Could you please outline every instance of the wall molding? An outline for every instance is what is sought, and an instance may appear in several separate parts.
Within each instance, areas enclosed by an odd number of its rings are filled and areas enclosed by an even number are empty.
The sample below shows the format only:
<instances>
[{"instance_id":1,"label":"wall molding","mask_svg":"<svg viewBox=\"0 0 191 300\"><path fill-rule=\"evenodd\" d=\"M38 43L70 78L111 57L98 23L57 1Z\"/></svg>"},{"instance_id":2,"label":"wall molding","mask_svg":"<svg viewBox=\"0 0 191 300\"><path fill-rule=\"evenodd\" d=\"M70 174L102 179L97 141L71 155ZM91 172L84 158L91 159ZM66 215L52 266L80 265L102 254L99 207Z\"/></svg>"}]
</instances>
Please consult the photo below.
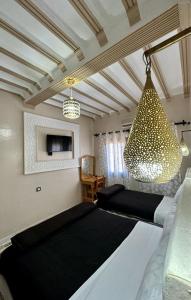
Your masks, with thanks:
<instances>
[{"instance_id":1,"label":"wall molding","mask_svg":"<svg viewBox=\"0 0 191 300\"><path fill-rule=\"evenodd\" d=\"M77 168L79 167L79 125L77 124L67 122L38 115L30 113L24 112L24 175L30 174L60 170L64 169ZM73 153L73 159L60 160L42 161L37 161L36 152L37 146L36 127L38 126L45 127L54 129L63 130L69 130L73 132L73 144L74 148Z\"/></svg>"}]
</instances>

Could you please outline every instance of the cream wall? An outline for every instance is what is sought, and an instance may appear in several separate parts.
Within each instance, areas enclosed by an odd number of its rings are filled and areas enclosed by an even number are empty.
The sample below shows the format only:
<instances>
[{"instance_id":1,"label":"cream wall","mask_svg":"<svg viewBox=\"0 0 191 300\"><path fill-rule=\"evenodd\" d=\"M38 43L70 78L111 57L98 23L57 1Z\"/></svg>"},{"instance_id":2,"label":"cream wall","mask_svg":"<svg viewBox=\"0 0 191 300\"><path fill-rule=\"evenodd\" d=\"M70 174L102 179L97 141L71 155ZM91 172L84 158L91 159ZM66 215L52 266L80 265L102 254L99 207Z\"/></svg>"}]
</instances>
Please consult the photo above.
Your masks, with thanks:
<instances>
[{"instance_id":1,"label":"cream wall","mask_svg":"<svg viewBox=\"0 0 191 300\"><path fill-rule=\"evenodd\" d=\"M11 94L0 91L0 240L31 225L58 213L80 202L81 196L79 177L79 168L42 173L31 175L23 175L23 110L52 118L64 120L61 109L44 104L40 104L35 110L24 108L20 98ZM93 120L87 117L81 117L76 121L80 126L80 155L93 154ZM7 129L8 136L11 132L11 137L2 137L3 129ZM42 192L36 192L36 186L42 186Z\"/></svg>"},{"instance_id":2,"label":"cream wall","mask_svg":"<svg viewBox=\"0 0 191 300\"><path fill-rule=\"evenodd\" d=\"M187 121L191 121L191 98L184 99L183 95L182 95L171 98L169 101L162 101L163 107L164 107L170 121L175 122L182 121L183 119ZM106 116L103 118L95 121L94 129L94 133L97 133L107 131L121 130L122 122L132 122L134 117L136 113L136 109L131 112L122 111L119 113L114 113L110 116ZM184 157L183 160L181 170L182 176L184 176L186 169L191 166L191 155L188 157ZM191 151L191 132L184 134L186 143L190 146ZM191 126L178 126L179 137L180 139L180 134L181 130L191 129Z\"/></svg>"}]
</instances>

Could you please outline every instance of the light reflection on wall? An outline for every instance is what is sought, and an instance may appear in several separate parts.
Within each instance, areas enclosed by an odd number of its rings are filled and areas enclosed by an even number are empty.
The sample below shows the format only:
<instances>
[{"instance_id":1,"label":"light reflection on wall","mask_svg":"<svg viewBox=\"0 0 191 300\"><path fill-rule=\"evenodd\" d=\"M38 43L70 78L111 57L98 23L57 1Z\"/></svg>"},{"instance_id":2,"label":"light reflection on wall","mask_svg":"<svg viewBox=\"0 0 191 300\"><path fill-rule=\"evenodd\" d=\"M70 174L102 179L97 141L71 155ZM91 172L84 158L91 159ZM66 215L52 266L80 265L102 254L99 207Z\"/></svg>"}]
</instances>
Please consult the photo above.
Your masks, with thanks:
<instances>
[{"instance_id":1,"label":"light reflection on wall","mask_svg":"<svg viewBox=\"0 0 191 300\"><path fill-rule=\"evenodd\" d=\"M13 135L13 133L12 129L4 128L0 128L0 140L2 140L7 139Z\"/></svg>"}]
</instances>

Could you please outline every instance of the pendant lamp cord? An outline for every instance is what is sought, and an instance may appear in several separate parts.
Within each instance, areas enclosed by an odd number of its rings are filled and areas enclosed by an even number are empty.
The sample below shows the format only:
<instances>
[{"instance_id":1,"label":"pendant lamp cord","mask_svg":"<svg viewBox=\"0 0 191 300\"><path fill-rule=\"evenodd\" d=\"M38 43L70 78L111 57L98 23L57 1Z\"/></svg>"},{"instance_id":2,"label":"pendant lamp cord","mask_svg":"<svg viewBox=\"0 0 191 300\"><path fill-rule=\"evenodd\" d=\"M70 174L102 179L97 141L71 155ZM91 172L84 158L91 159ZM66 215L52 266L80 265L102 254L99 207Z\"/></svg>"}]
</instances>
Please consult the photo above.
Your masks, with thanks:
<instances>
[{"instance_id":1,"label":"pendant lamp cord","mask_svg":"<svg viewBox=\"0 0 191 300\"><path fill-rule=\"evenodd\" d=\"M150 55L145 55L145 52L143 55L143 60L146 66L146 74L149 74L151 71L151 59Z\"/></svg>"}]
</instances>

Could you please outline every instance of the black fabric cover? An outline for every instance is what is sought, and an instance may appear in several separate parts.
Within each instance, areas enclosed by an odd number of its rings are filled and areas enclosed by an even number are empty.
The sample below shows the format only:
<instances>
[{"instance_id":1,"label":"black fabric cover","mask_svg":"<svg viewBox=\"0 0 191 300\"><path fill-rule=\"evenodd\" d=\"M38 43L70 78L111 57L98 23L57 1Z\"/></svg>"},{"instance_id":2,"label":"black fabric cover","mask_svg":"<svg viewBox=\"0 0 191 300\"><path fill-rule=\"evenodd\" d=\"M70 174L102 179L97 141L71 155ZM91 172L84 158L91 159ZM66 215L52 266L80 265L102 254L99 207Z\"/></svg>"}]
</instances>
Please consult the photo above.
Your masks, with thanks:
<instances>
[{"instance_id":1,"label":"black fabric cover","mask_svg":"<svg viewBox=\"0 0 191 300\"><path fill-rule=\"evenodd\" d=\"M11 240L13 245L14 245L18 247L23 250L25 250L38 243L42 240L47 238L48 237L56 231L65 226L80 218L96 208L94 204L90 203L82 203L80 204L75 206L47 220L28 229L14 236Z\"/></svg>"},{"instance_id":2,"label":"black fabric cover","mask_svg":"<svg viewBox=\"0 0 191 300\"><path fill-rule=\"evenodd\" d=\"M114 251L129 234L135 226L136 221L111 214L100 209L96 208L66 226L64 226L46 238L24 251L14 245L4 251L0 260L0 271L6 279L13 295L14 300L68 300L78 288L93 274Z\"/></svg>"},{"instance_id":3,"label":"black fabric cover","mask_svg":"<svg viewBox=\"0 0 191 300\"><path fill-rule=\"evenodd\" d=\"M154 217L154 213L157 207L160 203L163 197L162 195L158 195L129 190L123 190L116 193L110 197L103 197L103 192L102 190L102 195L100 198L98 193L98 198L97 205L102 208L108 210L126 214L127 215L131 215L136 216L139 218L153 222Z\"/></svg>"},{"instance_id":4,"label":"black fabric cover","mask_svg":"<svg viewBox=\"0 0 191 300\"><path fill-rule=\"evenodd\" d=\"M125 189L125 186L121 184L115 184L113 185L102 189L101 191L97 192L97 198L100 200L105 200L109 199L114 195Z\"/></svg>"}]
</instances>

